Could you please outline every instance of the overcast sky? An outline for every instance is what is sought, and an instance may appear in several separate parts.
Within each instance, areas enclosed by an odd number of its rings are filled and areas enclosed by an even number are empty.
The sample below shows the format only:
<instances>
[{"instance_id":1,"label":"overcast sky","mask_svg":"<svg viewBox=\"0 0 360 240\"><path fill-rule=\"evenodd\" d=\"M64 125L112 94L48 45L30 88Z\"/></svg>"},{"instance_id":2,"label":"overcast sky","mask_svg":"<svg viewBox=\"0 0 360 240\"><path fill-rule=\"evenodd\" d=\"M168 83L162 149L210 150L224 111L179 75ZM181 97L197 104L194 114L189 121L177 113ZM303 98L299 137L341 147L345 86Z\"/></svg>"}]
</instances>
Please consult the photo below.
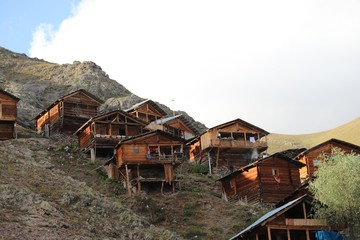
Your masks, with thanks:
<instances>
[{"instance_id":1,"label":"overcast sky","mask_svg":"<svg viewBox=\"0 0 360 240\"><path fill-rule=\"evenodd\" d=\"M360 1L352 0L334 1L330 0L278 1L259 0L247 1L206 0L158 1L81 0L63 2L68 10L67 14L62 13L59 23L51 19L37 23L32 30L32 36L27 53L31 56L58 63L71 63L76 60L95 62L114 79L138 96L160 102L176 110L182 110L209 127L239 118L271 132L294 134L316 132L331 129L346 123L360 116L360 10Z\"/></svg>"}]
</instances>

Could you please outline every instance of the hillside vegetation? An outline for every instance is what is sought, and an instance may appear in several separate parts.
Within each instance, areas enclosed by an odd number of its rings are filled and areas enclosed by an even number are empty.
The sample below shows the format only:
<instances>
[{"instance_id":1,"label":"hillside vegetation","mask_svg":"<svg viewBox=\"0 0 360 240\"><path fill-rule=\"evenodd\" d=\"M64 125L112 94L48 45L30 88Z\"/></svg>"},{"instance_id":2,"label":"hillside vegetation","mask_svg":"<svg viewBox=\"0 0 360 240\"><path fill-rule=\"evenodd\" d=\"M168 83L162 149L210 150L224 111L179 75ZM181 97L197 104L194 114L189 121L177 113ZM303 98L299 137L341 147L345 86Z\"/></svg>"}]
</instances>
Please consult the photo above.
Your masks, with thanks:
<instances>
[{"instance_id":1,"label":"hillside vegetation","mask_svg":"<svg viewBox=\"0 0 360 240\"><path fill-rule=\"evenodd\" d=\"M311 134L293 135L278 134L272 133L268 136L268 142L269 146L268 151L269 153L273 153L284 150L294 148L303 148L301 147L310 148L332 138L336 138L340 140L346 141L360 146L360 118L356 119L336 128L326 131Z\"/></svg>"},{"instance_id":2,"label":"hillside vegetation","mask_svg":"<svg viewBox=\"0 0 360 240\"><path fill-rule=\"evenodd\" d=\"M0 151L2 155L0 162L0 239L160 239L225 239L233 235L245 227L266 211L267 209L226 202L221 199L218 182L214 179L201 174L189 172L189 166L185 163L178 171L178 176L180 183L175 194L167 192L163 195L157 190L150 194L143 192L134 196L129 196L120 182L108 179L102 168L105 159L97 159L96 163L89 162L89 156L78 151L76 139L72 137L56 136L49 139L43 138L23 130L17 139L0 142Z\"/></svg>"}]
</instances>

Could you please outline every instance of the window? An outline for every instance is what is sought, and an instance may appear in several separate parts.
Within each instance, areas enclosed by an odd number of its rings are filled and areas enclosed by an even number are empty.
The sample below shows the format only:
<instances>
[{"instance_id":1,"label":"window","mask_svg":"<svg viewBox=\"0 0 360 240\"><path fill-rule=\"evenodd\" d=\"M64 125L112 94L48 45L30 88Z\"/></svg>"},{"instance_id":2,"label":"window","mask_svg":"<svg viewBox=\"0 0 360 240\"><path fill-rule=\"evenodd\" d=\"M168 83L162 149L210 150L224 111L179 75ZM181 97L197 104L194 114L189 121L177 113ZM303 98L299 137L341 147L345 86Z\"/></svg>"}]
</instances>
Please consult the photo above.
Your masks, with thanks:
<instances>
[{"instance_id":1,"label":"window","mask_svg":"<svg viewBox=\"0 0 360 240\"><path fill-rule=\"evenodd\" d=\"M321 160L313 160L313 163L314 167L318 167L321 163Z\"/></svg>"},{"instance_id":2,"label":"window","mask_svg":"<svg viewBox=\"0 0 360 240\"><path fill-rule=\"evenodd\" d=\"M278 169L272 169L272 175L274 176L278 176L279 174L279 173Z\"/></svg>"}]
</instances>

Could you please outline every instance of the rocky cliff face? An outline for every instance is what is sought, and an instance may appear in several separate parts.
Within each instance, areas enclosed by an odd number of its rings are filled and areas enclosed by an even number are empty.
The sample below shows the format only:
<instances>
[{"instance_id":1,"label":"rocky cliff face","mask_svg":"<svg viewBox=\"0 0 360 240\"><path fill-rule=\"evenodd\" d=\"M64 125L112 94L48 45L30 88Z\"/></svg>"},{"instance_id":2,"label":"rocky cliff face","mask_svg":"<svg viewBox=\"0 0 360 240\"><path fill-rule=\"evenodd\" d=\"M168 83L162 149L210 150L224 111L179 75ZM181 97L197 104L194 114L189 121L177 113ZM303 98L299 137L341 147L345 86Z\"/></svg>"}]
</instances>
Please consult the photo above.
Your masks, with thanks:
<instances>
[{"instance_id":1,"label":"rocky cliff face","mask_svg":"<svg viewBox=\"0 0 360 240\"><path fill-rule=\"evenodd\" d=\"M116 81L111 79L101 68L101 67L90 61L84 62L80 62L76 61L71 64L57 64L51 63L35 58L30 58L23 54L15 53L0 47L0 88L7 91L21 99L18 106L18 115L20 124L30 127L34 125L33 118L45 108L60 97L70 93L79 89L84 89L106 102L101 107L102 110L113 109L125 109L144 99L132 93ZM206 127L200 123L195 123L201 132ZM170 109L164 106L166 112L173 113ZM195 122L191 117L184 113L194 124Z\"/></svg>"},{"instance_id":2,"label":"rocky cliff face","mask_svg":"<svg viewBox=\"0 0 360 240\"><path fill-rule=\"evenodd\" d=\"M61 65L47 62L42 60L30 58L23 54L14 53L3 48L0 48L0 88L5 90L20 98L18 113L20 122L26 125L30 125L31 119L54 101L60 97L81 88L86 90L104 100L121 96L123 102L129 103L141 101L140 97L136 96L130 92L123 86L114 80L110 79L106 73L101 68L92 62L75 62L72 64L63 64Z\"/></svg>"}]
</instances>

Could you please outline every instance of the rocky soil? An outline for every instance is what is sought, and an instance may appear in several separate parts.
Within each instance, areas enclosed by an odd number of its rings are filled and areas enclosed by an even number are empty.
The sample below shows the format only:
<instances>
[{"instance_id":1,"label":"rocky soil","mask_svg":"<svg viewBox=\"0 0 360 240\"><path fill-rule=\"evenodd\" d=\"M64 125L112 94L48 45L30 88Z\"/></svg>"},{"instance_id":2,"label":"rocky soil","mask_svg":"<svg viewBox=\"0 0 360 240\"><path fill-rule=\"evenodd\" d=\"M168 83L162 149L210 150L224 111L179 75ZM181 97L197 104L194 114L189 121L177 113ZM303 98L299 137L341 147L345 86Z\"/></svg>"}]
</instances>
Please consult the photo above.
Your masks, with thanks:
<instances>
[{"instance_id":1,"label":"rocky soil","mask_svg":"<svg viewBox=\"0 0 360 240\"><path fill-rule=\"evenodd\" d=\"M120 182L108 179L102 167L106 159L97 159L96 163L91 163L89 156L79 152L76 139L68 136L57 136L47 139L23 129L17 139L0 142L0 239L227 239L251 223L267 210L257 207L247 206L240 203L231 203L221 200L219 185L215 178L203 174L191 172L189 164L185 163L178 170L178 176L179 184L174 195L169 191L162 195L159 191L144 192L129 197Z\"/></svg>"}]
</instances>

